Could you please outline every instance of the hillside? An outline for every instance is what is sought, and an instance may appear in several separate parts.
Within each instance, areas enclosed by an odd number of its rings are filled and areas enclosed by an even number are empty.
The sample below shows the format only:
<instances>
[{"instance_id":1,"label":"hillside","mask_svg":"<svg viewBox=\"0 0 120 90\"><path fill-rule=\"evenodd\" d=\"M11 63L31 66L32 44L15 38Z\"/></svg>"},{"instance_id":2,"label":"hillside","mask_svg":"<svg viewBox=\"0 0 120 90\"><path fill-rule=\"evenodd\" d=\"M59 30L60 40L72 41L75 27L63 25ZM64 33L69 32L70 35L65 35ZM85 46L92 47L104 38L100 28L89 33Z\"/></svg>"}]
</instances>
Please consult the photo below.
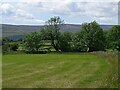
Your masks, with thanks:
<instances>
[{"instance_id":1,"label":"hillside","mask_svg":"<svg viewBox=\"0 0 120 90\"><path fill-rule=\"evenodd\" d=\"M23 25L15 25L1 24L2 26L2 33L3 37L8 37L8 36L13 39L14 37L14 39L18 39L22 37L26 34L31 33L29 32L41 31L39 30L45 26L39 25L41 26L37 26ZM71 32L75 32L80 30L81 29L81 25L69 24L64 24L66 25L61 25L60 27L60 31L63 32L67 31ZM108 30L114 25L101 25L101 29L102 27L104 30Z\"/></svg>"}]
</instances>

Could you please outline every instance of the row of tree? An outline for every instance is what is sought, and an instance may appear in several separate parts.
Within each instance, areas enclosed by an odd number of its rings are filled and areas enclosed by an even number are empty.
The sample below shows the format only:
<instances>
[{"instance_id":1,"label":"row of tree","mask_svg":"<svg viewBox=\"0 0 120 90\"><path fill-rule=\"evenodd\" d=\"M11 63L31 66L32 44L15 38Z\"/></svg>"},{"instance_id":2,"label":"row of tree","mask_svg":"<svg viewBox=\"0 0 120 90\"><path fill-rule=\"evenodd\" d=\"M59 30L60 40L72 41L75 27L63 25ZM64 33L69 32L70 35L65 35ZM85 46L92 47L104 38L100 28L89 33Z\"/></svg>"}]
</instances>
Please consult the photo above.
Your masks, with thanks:
<instances>
[{"instance_id":1,"label":"row of tree","mask_svg":"<svg viewBox=\"0 0 120 90\"><path fill-rule=\"evenodd\" d=\"M59 26L65 23L64 22L64 21L59 18L61 17L52 17L54 18L50 18L46 23L46 26L39 32L34 32L30 34L28 34L24 40L24 46L25 46L27 51L31 53L40 53L38 52L43 51L43 46L45 45L45 41L48 40L49 40L51 44L57 52L75 52L83 52L90 51L88 52L95 51L102 51L107 49L111 49L115 50L115 49L120 51L120 26L117 25L112 27L109 31L103 31L103 30L98 23L94 21L90 23L83 23L82 26L81 30L79 32L73 33L67 32L61 33L60 30Z\"/></svg>"},{"instance_id":2,"label":"row of tree","mask_svg":"<svg viewBox=\"0 0 120 90\"><path fill-rule=\"evenodd\" d=\"M113 26L110 30L106 31L103 30L98 23L94 21L90 23L83 23L80 31L75 33L67 32L61 33L60 30L59 26L65 23L64 22L64 21L59 18L61 17L52 17L54 18L50 18L46 23L46 26L38 32L33 32L29 34L20 42L14 42L14 43L7 38L3 38L2 43L3 54L4 52L15 51L17 52L19 48L20 47L24 47L24 51L26 52L33 53L40 53L44 51L50 52L51 50L51 46L58 52L85 52L100 51L104 51L108 49L115 50L116 50L120 51L120 27L119 25ZM46 48L46 43L47 41L50 45L49 44ZM21 46L20 45L21 43Z\"/></svg>"},{"instance_id":3,"label":"row of tree","mask_svg":"<svg viewBox=\"0 0 120 90\"><path fill-rule=\"evenodd\" d=\"M3 54L9 52L13 51L17 51L17 50L19 46L19 44L15 42L14 42L8 38L6 37L2 39L2 52Z\"/></svg>"}]
</instances>

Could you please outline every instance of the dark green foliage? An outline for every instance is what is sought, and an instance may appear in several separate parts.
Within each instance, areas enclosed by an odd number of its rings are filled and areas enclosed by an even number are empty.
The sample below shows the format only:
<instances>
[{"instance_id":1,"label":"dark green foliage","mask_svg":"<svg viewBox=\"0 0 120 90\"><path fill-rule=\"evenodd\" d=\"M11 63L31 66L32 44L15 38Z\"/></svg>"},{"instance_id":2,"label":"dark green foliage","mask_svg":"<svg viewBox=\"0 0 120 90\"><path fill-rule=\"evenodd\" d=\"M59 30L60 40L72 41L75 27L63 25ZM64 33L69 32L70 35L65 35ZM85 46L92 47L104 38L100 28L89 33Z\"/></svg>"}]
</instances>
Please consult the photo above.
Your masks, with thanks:
<instances>
[{"instance_id":1,"label":"dark green foliage","mask_svg":"<svg viewBox=\"0 0 120 90\"><path fill-rule=\"evenodd\" d=\"M3 46L6 42L7 43L11 41L9 38L5 37L6 38L2 38L2 44Z\"/></svg>"},{"instance_id":2,"label":"dark green foliage","mask_svg":"<svg viewBox=\"0 0 120 90\"><path fill-rule=\"evenodd\" d=\"M9 52L9 44L8 43L4 43L6 44L2 45L2 53L4 54L8 52Z\"/></svg>"},{"instance_id":3,"label":"dark green foliage","mask_svg":"<svg viewBox=\"0 0 120 90\"><path fill-rule=\"evenodd\" d=\"M11 44L8 42L13 42L8 38L3 38L2 43L3 48L3 52L24 50L25 51L29 53L40 53L45 51L46 52L56 51L59 52L59 51L66 52L83 52L102 51L108 49L119 50L120 52L120 26L116 26L112 27L109 31L103 31L103 30L100 26L96 21L94 21L90 23L84 23L81 25L81 29L80 31L73 34L74 33L67 32L63 32L65 33L60 32L60 28L64 22L60 17L51 17L46 23L45 27L42 28L40 32L34 32L30 34L27 35L24 39L25 40L21 39L23 38L19 39L19 42L23 42L22 45L18 44L20 45L13 43L15 44Z\"/></svg>"},{"instance_id":4,"label":"dark green foliage","mask_svg":"<svg viewBox=\"0 0 120 90\"><path fill-rule=\"evenodd\" d=\"M30 34L28 34L24 40L24 44L27 52L33 53L37 53L40 52L41 48L42 44L43 45L41 33L33 32Z\"/></svg>"},{"instance_id":5,"label":"dark green foliage","mask_svg":"<svg viewBox=\"0 0 120 90\"><path fill-rule=\"evenodd\" d=\"M3 39L2 50L3 54L10 52L17 51L17 50L19 46L17 42L12 42L7 39Z\"/></svg>"},{"instance_id":6,"label":"dark green foliage","mask_svg":"<svg viewBox=\"0 0 120 90\"><path fill-rule=\"evenodd\" d=\"M10 50L13 51L17 51L18 47L18 44L16 43L11 43L10 45L9 43Z\"/></svg>"},{"instance_id":7,"label":"dark green foliage","mask_svg":"<svg viewBox=\"0 0 120 90\"><path fill-rule=\"evenodd\" d=\"M71 51L71 47L72 39L72 33L68 32L64 32L63 35L62 33L59 39L59 49L64 52L66 52Z\"/></svg>"},{"instance_id":8,"label":"dark green foliage","mask_svg":"<svg viewBox=\"0 0 120 90\"><path fill-rule=\"evenodd\" d=\"M109 31L107 35L108 47L109 48L114 49L112 50L116 49L120 51L120 26L113 26Z\"/></svg>"},{"instance_id":9,"label":"dark green foliage","mask_svg":"<svg viewBox=\"0 0 120 90\"><path fill-rule=\"evenodd\" d=\"M55 26L47 26L46 28L42 29L41 33L42 35L42 39L46 40L50 40L51 41L51 45L55 48L56 51L59 51L59 41L58 41L60 37L60 35L59 28L58 28Z\"/></svg>"},{"instance_id":10,"label":"dark green foliage","mask_svg":"<svg viewBox=\"0 0 120 90\"><path fill-rule=\"evenodd\" d=\"M43 45L43 47L46 46L42 44L42 40L49 40L51 41L51 46L47 47L44 48L47 48L49 52L51 51L50 48L52 46L57 51L68 52L72 51L77 52L98 51L102 51L108 49L115 49L120 50L120 38L119 34L120 34L119 28L120 28L119 26L115 26L108 31L103 31L99 24L94 21L90 23L83 23L82 26L81 31L74 33L76 34L69 33L71 32L60 33L58 25L64 24L63 23L63 21L58 17L52 17L54 18L50 18L47 22L48 25L44 28L42 29L40 33L35 33L35 37L34 34L31 34L31 38L29 38L30 40L29 44L30 46L26 47L30 49L27 51L31 52L35 51L36 52L42 49L39 48ZM37 42L35 43L33 45L33 42ZM40 34L41 33L40 37L38 34Z\"/></svg>"},{"instance_id":11,"label":"dark green foliage","mask_svg":"<svg viewBox=\"0 0 120 90\"><path fill-rule=\"evenodd\" d=\"M109 44L108 41L108 34L107 36L108 32L109 31L104 31L105 40L103 41L105 41L104 46L105 44L105 49L107 49Z\"/></svg>"},{"instance_id":12,"label":"dark green foliage","mask_svg":"<svg viewBox=\"0 0 120 90\"><path fill-rule=\"evenodd\" d=\"M99 24L94 21L95 22L87 23L82 24L82 28L81 33L83 36L80 36L84 39L81 41L84 41L84 45L88 47L89 49L89 51L96 51L105 50L105 36L103 31Z\"/></svg>"},{"instance_id":13,"label":"dark green foliage","mask_svg":"<svg viewBox=\"0 0 120 90\"><path fill-rule=\"evenodd\" d=\"M51 18L45 23L49 26L57 26L63 24L64 24L64 20L60 20L62 19L58 16L55 16Z\"/></svg>"},{"instance_id":14,"label":"dark green foliage","mask_svg":"<svg viewBox=\"0 0 120 90\"><path fill-rule=\"evenodd\" d=\"M73 51L81 52L82 51L87 51L88 49L87 45L86 32L82 31L75 33L74 39L73 42ZM85 40L86 40L86 41L85 42Z\"/></svg>"},{"instance_id":15,"label":"dark green foliage","mask_svg":"<svg viewBox=\"0 0 120 90\"><path fill-rule=\"evenodd\" d=\"M58 42L60 35L60 30L59 32L60 28L58 26L64 23L63 19L62 21L60 17L55 17L51 18L46 22L47 26L46 25L45 31L43 30L42 32L45 32L47 34L44 34L48 36L45 38L49 38L51 41L52 46L54 47L56 51L59 51L59 40Z\"/></svg>"},{"instance_id":16,"label":"dark green foliage","mask_svg":"<svg viewBox=\"0 0 120 90\"><path fill-rule=\"evenodd\" d=\"M9 44L7 43L11 40L10 39L6 37L2 39L2 52L3 54L9 51Z\"/></svg>"}]
</instances>

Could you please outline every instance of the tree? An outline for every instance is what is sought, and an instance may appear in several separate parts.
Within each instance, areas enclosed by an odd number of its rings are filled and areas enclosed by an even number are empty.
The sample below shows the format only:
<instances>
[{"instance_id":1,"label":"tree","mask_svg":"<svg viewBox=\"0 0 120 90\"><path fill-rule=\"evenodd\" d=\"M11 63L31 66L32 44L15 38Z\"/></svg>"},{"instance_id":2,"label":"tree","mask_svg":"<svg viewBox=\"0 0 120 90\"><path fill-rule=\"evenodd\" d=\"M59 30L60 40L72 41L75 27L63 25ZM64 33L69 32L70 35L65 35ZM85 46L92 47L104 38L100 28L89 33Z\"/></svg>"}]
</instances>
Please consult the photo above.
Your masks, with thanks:
<instances>
[{"instance_id":1,"label":"tree","mask_svg":"<svg viewBox=\"0 0 120 90\"><path fill-rule=\"evenodd\" d=\"M32 33L27 35L24 40L24 44L27 51L27 52L32 53L39 53L41 49L41 47L43 44L42 40L41 33L36 32L32 32Z\"/></svg>"},{"instance_id":2,"label":"tree","mask_svg":"<svg viewBox=\"0 0 120 90\"><path fill-rule=\"evenodd\" d=\"M16 42L12 42L14 43L9 44L10 50L14 51L18 51L17 50L19 46Z\"/></svg>"},{"instance_id":3,"label":"tree","mask_svg":"<svg viewBox=\"0 0 120 90\"><path fill-rule=\"evenodd\" d=\"M9 52L10 48L9 41L10 43L10 39L8 37L4 37L3 39L2 37L2 52L3 54Z\"/></svg>"},{"instance_id":4,"label":"tree","mask_svg":"<svg viewBox=\"0 0 120 90\"><path fill-rule=\"evenodd\" d=\"M89 38L89 43L90 41L89 46L91 51L95 51L104 50L105 48L105 38L103 30L100 26L99 24L94 21L95 22L90 23L90 27Z\"/></svg>"},{"instance_id":5,"label":"tree","mask_svg":"<svg viewBox=\"0 0 120 90\"><path fill-rule=\"evenodd\" d=\"M60 20L62 19L58 16L55 16L51 18L47 21L46 20L46 25L51 26L56 26L58 29L58 25L64 24L64 20Z\"/></svg>"},{"instance_id":6,"label":"tree","mask_svg":"<svg viewBox=\"0 0 120 90\"><path fill-rule=\"evenodd\" d=\"M9 44L8 43L4 43L4 45L2 45L2 53L4 54L8 52L9 52Z\"/></svg>"},{"instance_id":7,"label":"tree","mask_svg":"<svg viewBox=\"0 0 120 90\"><path fill-rule=\"evenodd\" d=\"M3 39L2 37L2 44L3 46L6 42L7 43L11 41L8 37L4 37Z\"/></svg>"},{"instance_id":8,"label":"tree","mask_svg":"<svg viewBox=\"0 0 120 90\"><path fill-rule=\"evenodd\" d=\"M114 49L112 50L116 49L120 51L120 26L118 25L114 26L108 31L107 37L107 40L109 44L109 48Z\"/></svg>"},{"instance_id":9,"label":"tree","mask_svg":"<svg viewBox=\"0 0 120 90\"><path fill-rule=\"evenodd\" d=\"M83 39L83 40L85 44L89 49L89 51L94 51L105 50L105 36L103 30L100 26L99 24L94 21L90 23L86 23L82 24L82 29L81 33L84 33L83 37L82 35Z\"/></svg>"},{"instance_id":10,"label":"tree","mask_svg":"<svg viewBox=\"0 0 120 90\"><path fill-rule=\"evenodd\" d=\"M44 34L48 36L47 39L48 37L51 41L52 46L54 47L56 51L59 51L59 45L60 31L59 32L60 28L58 27L64 23L63 19L62 21L60 17L52 17L54 18L50 18L46 23L46 27L44 32L44 30L41 31L47 34Z\"/></svg>"},{"instance_id":11,"label":"tree","mask_svg":"<svg viewBox=\"0 0 120 90\"><path fill-rule=\"evenodd\" d=\"M64 32L63 35L62 33L59 39L59 49L64 52L66 52L71 51L71 47L72 39L72 33L68 32Z\"/></svg>"},{"instance_id":12,"label":"tree","mask_svg":"<svg viewBox=\"0 0 120 90\"><path fill-rule=\"evenodd\" d=\"M86 51L88 50L88 49L86 41L87 43L87 39L85 38L86 34L86 32L82 31L78 31L80 32L76 32L74 37L73 44L74 45L73 50L79 52L83 51L81 52Z\"/></svg>"}]
</instances>

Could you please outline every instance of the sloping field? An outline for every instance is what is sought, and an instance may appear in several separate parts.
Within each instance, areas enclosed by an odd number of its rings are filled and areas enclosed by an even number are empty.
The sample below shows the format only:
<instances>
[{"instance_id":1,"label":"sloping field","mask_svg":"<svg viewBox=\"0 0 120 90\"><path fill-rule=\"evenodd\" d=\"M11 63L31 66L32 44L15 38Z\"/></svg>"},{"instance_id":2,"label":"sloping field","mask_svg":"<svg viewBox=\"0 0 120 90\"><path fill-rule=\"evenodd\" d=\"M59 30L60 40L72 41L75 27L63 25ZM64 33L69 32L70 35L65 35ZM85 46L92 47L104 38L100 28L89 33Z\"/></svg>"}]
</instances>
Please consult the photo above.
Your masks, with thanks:
<instances>
[{"instance_id":1,"label":"sloping field","mask_svg":"<svg viewBox=\"0 0 120 90\"><path fill-rule=\"evenodd\" d=\"M85 53L87 54L81 53L83 54L77 53L67 53L65 54L30 54L10 55L3 55L3 88L47 88L88 88L93 87L91 88L98 87L106 87L107 83L105 80L109 72L111 66L107 59L100 57L93 55L95 54L91 54Z\"/></svg>"}]
</instances>

